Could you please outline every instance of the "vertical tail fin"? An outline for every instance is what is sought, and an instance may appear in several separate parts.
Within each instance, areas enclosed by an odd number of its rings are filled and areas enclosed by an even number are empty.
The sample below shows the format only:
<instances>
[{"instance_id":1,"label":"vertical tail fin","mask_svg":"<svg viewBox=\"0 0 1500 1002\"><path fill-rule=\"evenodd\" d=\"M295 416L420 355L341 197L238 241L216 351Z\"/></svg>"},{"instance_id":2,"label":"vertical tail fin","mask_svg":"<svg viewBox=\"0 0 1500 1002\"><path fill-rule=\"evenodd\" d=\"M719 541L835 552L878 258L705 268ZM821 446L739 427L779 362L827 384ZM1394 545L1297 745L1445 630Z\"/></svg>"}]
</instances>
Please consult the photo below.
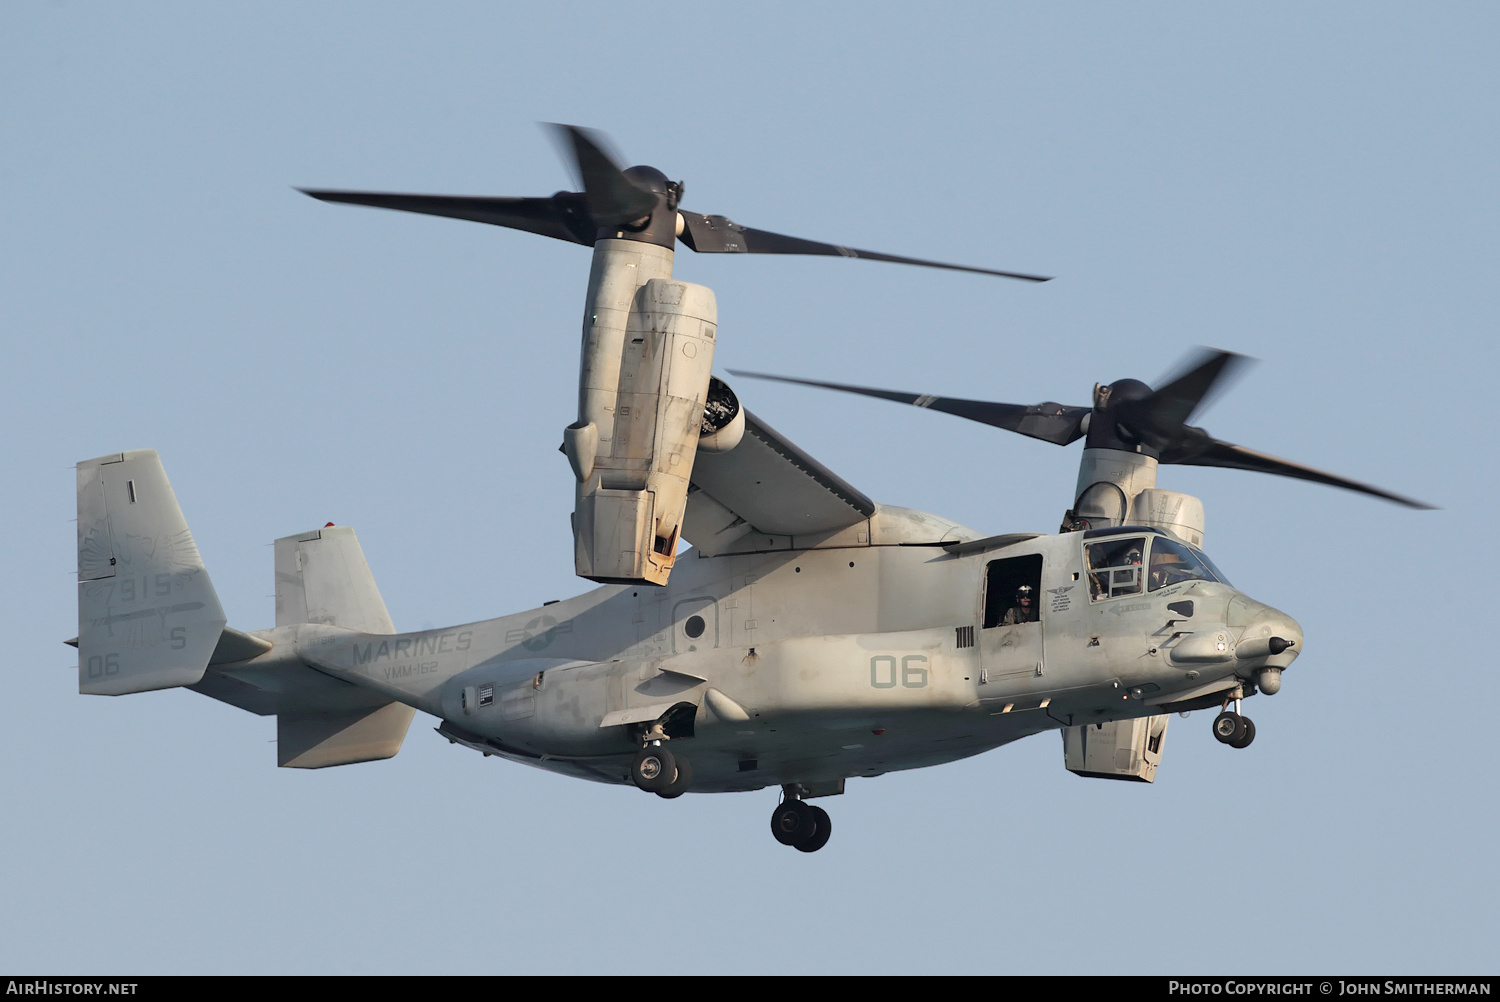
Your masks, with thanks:
<instances>
[{"instance_id":1,"label":"vertical tail fin","mask_svg":"<svg viewBox=\"0 0 1500 1002\"><path fill-rule=\"evenodd\" d=\"M284 710L277 715L278 765L282 767L312 769L387 759L398 754L415 712L412 707L390 701L373 709L367 706L340 710Z\"/></svg>"},{"instance_id":2,"label":"vertical tail fin","mask_svg":"<svg viewBox=\"0 0 1500 1002\"><path fill-rule=\"evenodd\" d=\"M78 464L79 689L81 693L115 695L193 684L201 679L223 635L227 621L156 451L140 450L98 457Z\"/></svg>"},{"instance_id":3,"label":"vertical tail fin","mask_svg":"<svg viewBox=\"0 0 1500 1002\"><path fill-rule=\"evenodd\" d=\"M333 625L370 633L394 633L395 629L368 566L354 530L344 526L330 526L320 529L275 540L276 626L315 623Z\"/></svg>"},{"instance_id":4,"label":"vertical tail fin","mask_svg":"<svg viewBox=\"0 0 1500 1002\"><path fill-rule=\"evenodd\" d=\"M332 526L279 539L275 541L276 626L310 623L328 624L368 633L390 634L396 632L354 532L350 527ZM351 706L286 707L278 711L278 764L287 768L318 768L389 758L399 752L415 710L399 703L371 704L363 699Z\"/></svg>"}]
</instances>

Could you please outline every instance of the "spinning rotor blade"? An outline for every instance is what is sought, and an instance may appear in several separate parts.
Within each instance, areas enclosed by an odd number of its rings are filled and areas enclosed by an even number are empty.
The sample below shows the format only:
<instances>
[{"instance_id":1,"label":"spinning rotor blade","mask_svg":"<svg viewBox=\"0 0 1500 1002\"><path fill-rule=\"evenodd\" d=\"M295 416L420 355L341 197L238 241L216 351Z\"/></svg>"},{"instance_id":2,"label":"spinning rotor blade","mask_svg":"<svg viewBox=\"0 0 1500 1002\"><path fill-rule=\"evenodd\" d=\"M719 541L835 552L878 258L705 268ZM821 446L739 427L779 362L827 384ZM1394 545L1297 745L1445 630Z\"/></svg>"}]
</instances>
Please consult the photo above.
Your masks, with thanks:
<instances>
[{"instance_id":1,"label":"spinning rotor blade","mask_svg":"<svg viewBox=\"0 0 1500 1002\"><path fill-rule=\"evenodd\" d=\"M313 189L297 189L315 198L327 202L354 204L456 218L521 230L589 246L593 245L597 227L590 217L585 194L561 192L549 198L520 198L429 195Z\"/></svg>"},{"instance_id":2,"label":"spinning rotor blade","mask_svg":"<svg viewBox=\"0 0 1500 1002\"><path fill-rule=\"evenodd\" d=\"M1132 380L1110 385L1114 396L1106 405L1114 424L1127 431L1132 439L1143 442L1160 451L1169 449L1185 437L1191 438L1194 430L1186 423L1210 395L1216 395L1232 381L1233 373L1249 361L1243 356L1216 349L1201 349L1178 368L1178 375L1160 388L1135 396L1144 385ZM1133 395L1123 396L1121 390Z\"/></svg>"},{"instance_id":3,"label":"spinning rotor blade","mask_svg":"<svg viewBox=\"0 0 1500 1002\"><path fill-rule=\"evenodd\" d=\"M980 268L885 254L812 241L739 225L722 216L679 212L684 227L680 239L697 253L744 253L837 256L907 264L1005 277L1035 282L1051 281L1049 277Z\"/></svg>"},{"instance_id":4,"label":"spinning rotor blade","mask_svg":"<svg viewBox=\"0 0 1500 1002\"><path fill-rule=\"evenodd\" d=\"M557 193L551 197L477 197L313 189L297 189L322 201L361 205L449 217L512 228L592 247L601 226L620 225L647 217L657 204L657 195L633 183L604 151L602 141L585 130L570 126L553 126L566 151L570 151L586 191Z\"/></svg>"},{"instance_id":5,"label":"spinning rotor blade","mask_svg":"<svg viewBox=\"0 0 1500 1002\"><path fill-rule=\"evenodd\" d=\"M1163 464L1231 468L1295 478L1375 496L1413 508L1430 509L1431 505L1352 480L1215 439L1203 429L1184 423L1217 390L1221 390L1249 360L1243 356L1219 350L1202 349L1177 376L1155 391L1136 380L1122 380L1110 385L1111 394L1100 394L1095 408L1071 407L1051 402L1028 406L925 395L733 370L738 375L854 393L940 411L1063 446L1088 434L1087 448L1135 450L1144 447ZM1121 432L1130 432L1123 442Z\"/></svg>"},{"instance_id":6,"label":"spinning rotor blade","mask_svg":"<svg viewBox=\"0 0 1500 1002\"><path fill-rule=\"evenodd\" d=\"M656 206L657 198L655 194L640 187L631 181L604 150L603 138L592 132L575 126L552 124L552 128L569 143L580 176L584 185L589 213L598 226L615 226L636 222L649 215Z\"/></svg>"},{"instance_id":7,"label":"spinning rotor blade","mask_svg":"<svg viewBox=\"0 0 1500 1002\"><path fill-rule=\"evenodd\" d=\"M323 201L348 203L462 219L516 229L593 247L601 230L617 230L614 237L644 240L671 248L677 238L696 252L836 256L924 266L1040 282L1050 281L1049 277L972 267L843 247L740 226L725 217L677 211L682 187L654 168L641 166L622 169L608 153L604 135L572 125L550 124L564 156L572 160L584 192L559 192L549 198L499 198L312 189L298 189Z\"/></svg>"},{"instance_id":8,"label":"spinning rotor blade","mask_svg":"<svg viewBox=\"0 0 1500 1002\"><path fill-rule=\"evenodd\" d=\"M1164 427L1183 425L1199 410L1233 383L1251 360L1244 356L1221 350L1204 348L1199 350L1196 356L1190 356L1177 376L1153 392L1150 409L1154 420Z\"/></svg>"},{"instance_id":9,"label":"spinning rotor blade","mask_svg":"<svg viewBox=\"0 0 1500 1002\"><path fill-rule=\"evenodd\" d=\"M1215 349L1201 349L1178 369L1179 374L1144 399L1123 401L1108 408L1117 423L1133 431L1139 438L1159 450L1159 463L1166 464L1230 468L1300 479L1371 495L1415 508L1428 509L1430 505L1365 484L1212 438L1204 429L1185 424L1205 402L1229 386L1251 360L1238 354Z\"/></svg>"},{"instance_id":10,"label":"spinning rotor blade","mask_svg":"<svg viewBox=\"0 0 1500 1002\"><path fill-rule=\"evenodd\" d=\"M1435 510L1435 506L1329 473L1208 437L1207 440L1200 450L1184 454L1163 453L1159 462L1166 464L1229 468L1277 475L1319 483L1370 495L1395 502L1414 509Z\"/></svg>"},{"instance_id":11,"label":"spinning rotor blade","mask_svg":"<svg viewBox=\"0 0 1500 1002\"><path fill-rule=\"evenodd\" d=\"M733 375L818 387L864 395L943 412L1059 445L1066 445L1083 436L1082 421L1090 412L1089 408L1069 407L1052 402L1031 406L942 397L808 380L729 369Z\"/></svg>"}]
</instances>

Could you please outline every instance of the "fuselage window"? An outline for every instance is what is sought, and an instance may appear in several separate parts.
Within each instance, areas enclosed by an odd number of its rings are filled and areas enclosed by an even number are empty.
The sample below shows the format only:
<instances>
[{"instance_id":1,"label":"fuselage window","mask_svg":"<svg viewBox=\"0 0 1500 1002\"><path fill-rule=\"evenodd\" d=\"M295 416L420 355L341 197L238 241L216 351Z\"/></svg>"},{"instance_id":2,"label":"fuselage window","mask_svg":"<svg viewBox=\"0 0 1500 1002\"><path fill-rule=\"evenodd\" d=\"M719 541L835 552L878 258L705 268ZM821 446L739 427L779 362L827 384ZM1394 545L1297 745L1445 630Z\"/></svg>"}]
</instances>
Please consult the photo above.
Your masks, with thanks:
<instances>
[{"instance_id":1,"label":"fuselage window","mask_svg":"<svg viewBox=\"0 0 1500 1002\"><path fill-rule=\"evenodd\" d=\"M1153 539L1149 563L1148 586L1151 591L1187 580L1219 581L1223 579L1204 555L1183 544L1161 537Z\"/></svg>"},{"instance_id":2,"label":"fuselage window","mask_svg":"<svg viewBox=\"0 0 1500 1002\"><path fill-rule=\"evenodd\" d=\"M1040 553L1024 556L992 561L986 565L983 628L990 628L1036 622L1040 620L1040 593L1043 559Z\"/></svg>"},{"instance_id":3,"label":"fuselage window","mask_svg":"<svg viewBox=\"0 0 1500 1002\"><path fill-rule=\"evenodd\" d=\"M1085 560L1091 596L1094 601L1126 595L1140 594L1142 590L1142 575L1143 559L1146 547L1146 537L1130 536L1085 545Z\"/></svg>"}]
</instances>

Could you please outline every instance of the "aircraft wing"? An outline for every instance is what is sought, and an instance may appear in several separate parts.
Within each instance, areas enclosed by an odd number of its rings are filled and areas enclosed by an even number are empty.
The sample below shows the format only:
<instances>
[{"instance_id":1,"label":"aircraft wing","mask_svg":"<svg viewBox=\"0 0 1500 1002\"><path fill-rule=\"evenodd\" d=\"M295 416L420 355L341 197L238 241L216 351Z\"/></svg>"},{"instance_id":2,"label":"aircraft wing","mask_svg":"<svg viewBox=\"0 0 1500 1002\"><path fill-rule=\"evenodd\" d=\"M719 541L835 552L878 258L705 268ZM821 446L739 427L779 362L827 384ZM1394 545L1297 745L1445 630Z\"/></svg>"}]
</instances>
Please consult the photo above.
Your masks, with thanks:
<instances>
[{"instance_id":1,"label":"aircraft wing","mask_svg":"<svg viewBox=\"0 0 1500 1002\"><path fill-rule=\"evenodd\" d=\"M725 453L699 453L695 459L682 536L709 556L734 548L737 541L750 550L790 546L791 539L752 542L743 538L752 533L770 537L824 536L868 519L875 511L875 503L747 410L745 436L735 448Z\"/></svg>"}]
</instances>

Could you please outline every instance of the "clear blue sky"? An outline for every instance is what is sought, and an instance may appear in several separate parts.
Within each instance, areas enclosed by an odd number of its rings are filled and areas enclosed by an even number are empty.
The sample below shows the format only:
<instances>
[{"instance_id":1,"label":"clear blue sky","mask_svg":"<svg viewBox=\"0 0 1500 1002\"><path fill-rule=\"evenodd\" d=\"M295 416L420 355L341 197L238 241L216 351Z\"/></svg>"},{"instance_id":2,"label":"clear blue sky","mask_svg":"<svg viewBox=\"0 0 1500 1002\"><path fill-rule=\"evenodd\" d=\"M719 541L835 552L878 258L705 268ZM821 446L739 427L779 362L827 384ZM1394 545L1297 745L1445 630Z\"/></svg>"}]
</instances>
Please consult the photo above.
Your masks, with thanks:
<instances>
[{"instance_id":1,"label":"clear blue sky","mask_svg":"<svg viewBox=\"0 0 1500 1002\"><path fill-rule=\"evenodd\" d=\"M1494 4L936 4L473 4L11 4L0 7L0 297L7 468L0 501L18 547L2 590L10 649L0 731L0 969L82 972L1494 972L1499 925L1493 719L1494 418L1500 14ZM271 539L330 521L356 526L398 629L486 618L585 590L570 571L570 473L555 447L573 412L586 249L472 224L317 204L292 185L482 194L549 194L572 183L537 120L606 129L627 159L687 180L686 207L813 240L1059 276L1046 286L835 259L678 257L678 276L716 289L722 326L717 364L993 400L1086 402L1094 381L1158 377L1197 343L1263 360L1202 421L1219 437L1427 499L1443 510L1422 513L1308 484L1229 471L1170 469L1161 484L1204 498L1208 550L1241 589L1298 617L1308 642L1280 695L1247 703L1259 737L1243 754L1215 744L1205 712L1172 721L1155 786L1085 781L1063 771L1060 741L1046 734L953 766L850 782L828 849L808 857L773 844L766 826L775 792L664 801L483 759L440 740L420 717L394 761L309 773L275 769L275 723L182 691L110 699L76 694L72 463L121 448L159 449L233 626L271 625ZM938 512L986 532L1053 530L1071 497L1078 453L905 408L758 383L740 387L750 407L875 499Z\"/></svg>"}]
</instances>

